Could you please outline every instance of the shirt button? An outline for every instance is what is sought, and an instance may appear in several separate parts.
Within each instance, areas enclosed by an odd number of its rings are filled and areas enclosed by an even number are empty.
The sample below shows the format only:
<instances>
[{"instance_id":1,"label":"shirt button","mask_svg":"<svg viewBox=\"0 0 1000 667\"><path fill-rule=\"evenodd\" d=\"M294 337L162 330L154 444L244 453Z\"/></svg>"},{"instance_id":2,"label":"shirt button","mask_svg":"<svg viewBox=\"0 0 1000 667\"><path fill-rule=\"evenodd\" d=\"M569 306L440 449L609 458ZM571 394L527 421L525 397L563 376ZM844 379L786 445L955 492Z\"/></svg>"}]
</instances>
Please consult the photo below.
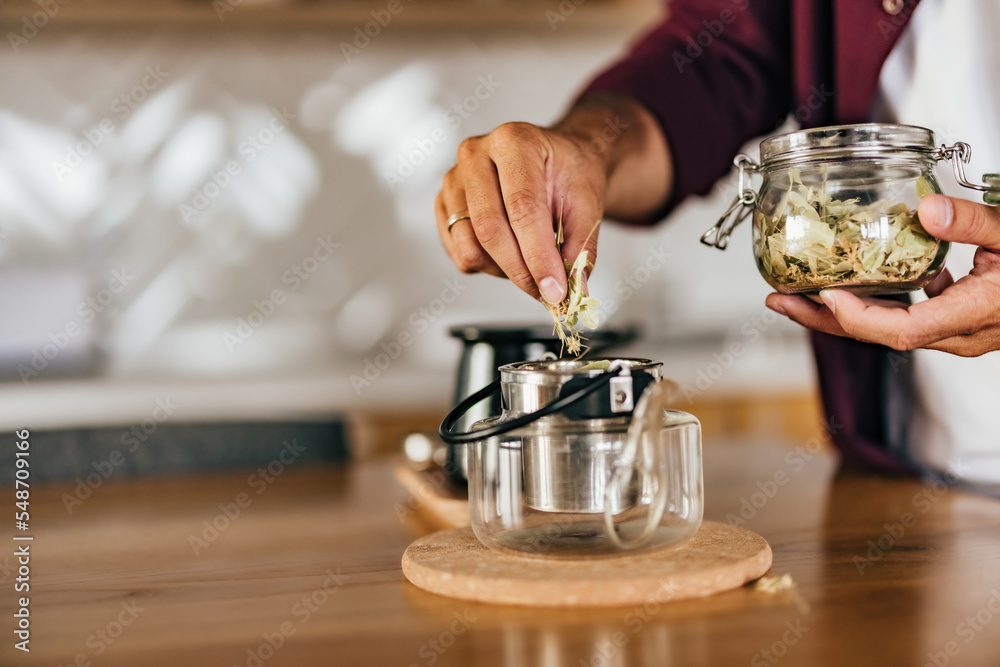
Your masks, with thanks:
<instances>
[{"instance_id":1,"label":"shirt button","mask_svg":"<svg viewBox=\"0 0 1000 667\"><path fill-rule=\"evenodd\" d=\"M905 4L905 0L883 0L882 4L884 11L891 15L896 15L901 12Z\"/></svg>"}]
</instances>

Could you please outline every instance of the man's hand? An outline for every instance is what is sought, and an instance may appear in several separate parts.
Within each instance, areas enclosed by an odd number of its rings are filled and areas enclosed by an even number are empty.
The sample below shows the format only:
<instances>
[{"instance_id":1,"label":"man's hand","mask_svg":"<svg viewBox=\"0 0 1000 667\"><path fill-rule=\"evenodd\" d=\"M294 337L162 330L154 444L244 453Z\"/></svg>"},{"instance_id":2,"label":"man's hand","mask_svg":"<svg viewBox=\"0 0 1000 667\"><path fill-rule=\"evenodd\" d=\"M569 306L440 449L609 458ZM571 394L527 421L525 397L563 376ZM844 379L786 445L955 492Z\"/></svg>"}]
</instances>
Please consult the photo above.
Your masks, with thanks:
<instances>
[{"instance_id":1,"label":"man's hand","mask_svg":"<svg viewBox=\"0 0 1000 667\"><path fill-rule=\"evenodd\" d=\"M899 303L869 298L860 298L845 290L831 289L820 292L824 305L819 305L802 296L771 294L766 298L768 307L807 327L833 334L885 345L901 351L922 348L940 350L962 356L977 356L1000 349L1000 209L942 195L932 195L922 199L918 211L921 224L932 235L943 240L978 245L971 273L955 282L946 269L925 291L931 299L909 306Z\"/></svg>"},{"instance_id":2,"label":"man's hand","mask_svg":"<svg viewBox=\"0 0 1000 667\"><path fill-rule=\"evenodd\" d=\"M487 135L464 140L458 150L458 164L445 175L435 206L437 225L444 247L458 268L466 273L481 272L508 278L529 295L555 304L563 300L567 287L563 259L575 260L594 224L606 214L621 218L640 217L657 209L667 197L670 180L669 152L657 121L635 102L618 99L583 103L551 130L524 123L506 123ZM560 257L553 235L562 206L564 241ZM597 233L587 243L591 262L596 260ZM448 227L449 216L467 210L469 216Z\"/></svg>"}]
</instances>

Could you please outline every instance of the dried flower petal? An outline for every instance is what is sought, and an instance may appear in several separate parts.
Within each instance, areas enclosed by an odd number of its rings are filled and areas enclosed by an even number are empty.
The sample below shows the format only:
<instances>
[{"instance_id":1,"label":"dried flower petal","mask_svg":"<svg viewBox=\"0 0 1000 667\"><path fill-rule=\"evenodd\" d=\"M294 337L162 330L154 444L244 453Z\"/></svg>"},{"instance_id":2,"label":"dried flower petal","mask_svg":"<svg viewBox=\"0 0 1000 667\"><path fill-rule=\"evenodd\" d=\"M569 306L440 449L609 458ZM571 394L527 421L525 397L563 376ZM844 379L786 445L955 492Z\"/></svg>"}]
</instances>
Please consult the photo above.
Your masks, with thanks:
<instances>
[{"instance_id":1,"label":"dried flower petal","mask_svg":"<svg viewBox=\"0 0 1000 667\"><path fill-rule=\"evenodd\" d=\"M587 295L584 290L584 275L586 270L592 266L588 251L583 249L572 264L564 260L564 266L567 273L567 294L563 301L558 304L545 304L553 318L554 331L567 351L575 356L579 356L588 349L582 342L586 340L574 327L580 322L592 329L597 327L599 320L595 309L601 304L598 300ZM558 224L557 247L561 250L562 215L561 210ZM589 233L584 245L600 224L599 220Z\"/></svg>"}]
</instances>

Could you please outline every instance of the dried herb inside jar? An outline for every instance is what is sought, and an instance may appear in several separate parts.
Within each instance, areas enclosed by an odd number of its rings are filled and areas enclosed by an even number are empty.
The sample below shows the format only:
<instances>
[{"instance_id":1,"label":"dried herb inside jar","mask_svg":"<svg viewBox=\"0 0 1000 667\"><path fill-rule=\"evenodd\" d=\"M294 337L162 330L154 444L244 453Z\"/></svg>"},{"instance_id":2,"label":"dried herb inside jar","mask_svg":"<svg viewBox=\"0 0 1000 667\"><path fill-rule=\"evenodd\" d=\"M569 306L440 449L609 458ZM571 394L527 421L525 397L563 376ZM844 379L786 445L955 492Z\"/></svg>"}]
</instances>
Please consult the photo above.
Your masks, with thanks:
<instances>
[{"instance_id":1,"label":"dried herb inside jar","mask_svg":"<svg viewBox=\"0 0 1000 667\"><path fill-rule=\"evenodd\" d=\"M767 216L758 211L759 238L758 257L763 269L780 284L797 291L820 289L831 284L900 283L916 280L927 270L938 251L939 241L928 234L919 223L916 211L903 204L882 200L862 205L859 199L838 200L830 198L824 186L816 187L803 185L798 170L790 169L790 186L776 209L780 215ZM917 180L916 190L919 197L934 191L923 178Z\"/></svg>"}]
</instances>

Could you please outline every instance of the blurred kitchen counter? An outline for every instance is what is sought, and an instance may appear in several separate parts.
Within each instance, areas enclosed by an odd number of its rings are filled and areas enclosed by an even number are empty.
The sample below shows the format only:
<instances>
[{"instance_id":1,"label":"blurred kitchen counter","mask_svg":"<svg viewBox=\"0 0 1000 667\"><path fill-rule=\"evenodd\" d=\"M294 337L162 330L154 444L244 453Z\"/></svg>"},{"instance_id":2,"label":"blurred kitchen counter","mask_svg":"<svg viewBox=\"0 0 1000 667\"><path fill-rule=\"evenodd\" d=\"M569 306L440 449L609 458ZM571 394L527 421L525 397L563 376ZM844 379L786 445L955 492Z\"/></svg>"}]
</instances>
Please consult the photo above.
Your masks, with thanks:
<instances>
[{"instance_id":1,"label":"blurred kitchen counter","mask_svg":"<svg viewBox=\"0 0 1000 667\"><path fill-rule=\"evenodd\" d=\"M285 466L266 481L259 471L200 477L106 483L69 514L64 502L73 485L32 488L31 656L15 651L11 640L13 556L0 557L5 593L0 599L7 639L0 648L1 664L202 665L396 665L765 665L851 665L996 664L1000 638L1000 501L909 480L839 474L829 454L790 457L788 447L743 442L705 445L707 519L739 518L769 541L774 551L773 576L790 574L797 587L773 594L747 587L707 598L648 608L545 610L483 605L434 596L405 582L399 560L407 545L426 530L418 512L407 511L407 495L392 477L393 460L383 459L340 466ZM1 536L11 545L9 521Z\"/></svg>"}]
</instances>

